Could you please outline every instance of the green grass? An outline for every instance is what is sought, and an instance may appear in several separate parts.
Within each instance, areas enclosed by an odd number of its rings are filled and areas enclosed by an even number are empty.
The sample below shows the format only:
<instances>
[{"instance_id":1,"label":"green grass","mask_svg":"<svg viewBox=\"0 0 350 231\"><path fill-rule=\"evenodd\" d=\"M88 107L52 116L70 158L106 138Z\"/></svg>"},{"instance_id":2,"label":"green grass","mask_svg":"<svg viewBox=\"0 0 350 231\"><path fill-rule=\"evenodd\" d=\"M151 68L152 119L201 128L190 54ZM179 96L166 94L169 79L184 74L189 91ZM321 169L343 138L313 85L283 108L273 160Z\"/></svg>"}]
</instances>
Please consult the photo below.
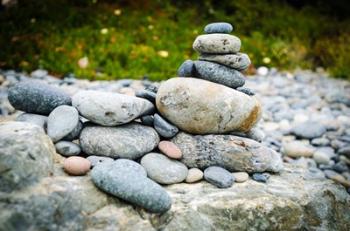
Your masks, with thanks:
<instances>
[{"instance_id":1,"label":"green grass","mask_svg":"<svg viewBox=\"0 0 350 231\"><path fill-rule=\"evenodd\" d=\"M200 34L207 23L214 21L227 21L233 24L235 28L234 34L240 37L243 43L242 51L248 53L254 65L274 66L282 69L309 68L324 66L336 77L349 78L350 74L350 35L349 20L336 19L320 12L316 9L305 7L299 11L286 4L275 1L268 4L264 1L255 0L251 1L241 0L223 2L224 7L216 7L214 1L199 1L195 4L184 1L174 3L167 1L144 1L115 3L115 1L90 1L48 0L44 1L22 0L19 5L0 14L0 68L19 68L28 71L41 67L47 69L53 74L60 76L70 71L83 78L96 79L140 78L146 75L155 80L165 79L175 76L178 66L186 59L196 59L197 55L192 49L193 40ZM86 56L90 62L86 68L79 68L78 60Z\"/></svg>"}]
</instances>

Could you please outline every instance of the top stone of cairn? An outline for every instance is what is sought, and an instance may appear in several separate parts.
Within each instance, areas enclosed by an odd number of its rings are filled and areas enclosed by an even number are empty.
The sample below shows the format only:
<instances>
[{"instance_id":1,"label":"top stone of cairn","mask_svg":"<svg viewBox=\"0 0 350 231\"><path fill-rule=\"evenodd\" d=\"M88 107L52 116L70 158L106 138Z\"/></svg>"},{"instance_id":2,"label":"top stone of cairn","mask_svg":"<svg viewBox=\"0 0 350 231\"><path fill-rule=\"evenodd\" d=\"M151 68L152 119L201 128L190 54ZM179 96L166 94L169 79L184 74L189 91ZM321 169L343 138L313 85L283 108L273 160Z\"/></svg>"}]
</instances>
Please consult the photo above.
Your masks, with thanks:
<instances>
[{"instance_id":1,"label":"top stone of cairn","mask_svg":"<svg viewBox=\"0 0 350 231\"><path fill-rule=\"evenodd\" d=\"M218 22L214 23L211 23L205 26L204 31L206 34L219 33L228 34L232 32L233 28L233 27L230 23L222 22Z\"/></svg>"}]
</instances>

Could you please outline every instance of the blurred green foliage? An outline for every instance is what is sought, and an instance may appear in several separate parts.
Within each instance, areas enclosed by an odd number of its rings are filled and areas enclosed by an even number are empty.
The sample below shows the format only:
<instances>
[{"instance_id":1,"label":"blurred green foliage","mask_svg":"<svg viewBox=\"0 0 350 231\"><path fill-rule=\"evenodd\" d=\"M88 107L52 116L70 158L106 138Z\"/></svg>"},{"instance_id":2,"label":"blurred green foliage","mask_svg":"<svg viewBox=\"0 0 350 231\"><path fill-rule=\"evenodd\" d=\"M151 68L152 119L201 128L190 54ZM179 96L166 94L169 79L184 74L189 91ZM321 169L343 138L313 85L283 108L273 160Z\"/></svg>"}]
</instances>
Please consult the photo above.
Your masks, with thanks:
<instances>
[{"instance_id":1,"label":"blurred green foliage","mask_svg":"<svg viewBox=\"0 0 350 231\"><path fill-rule=\"evenodd\" d=\"M233 1L226 0L219 3L213 0L199 1L159 1L144 0L140 1L54 0L39 1L33 0L19 0L18 5L0 12L0 68L18 68L28 71L41 67L59 76L70 71L83 78L96 79L140 78L146 75L155 80L165 79L175 76L178 66L186 59L196 59L197 55L192 49L192 44L196 36L202 33L203 28L207 23L215 21L227 21L234 25L234 34L242 39L242 52L248 53L254 65L274 66L282 69L325 67L336 77L350 78L350 18L338 18L329 14L325 14L317 7L305 6L297 9L282 1L237 0ZM85 57L86 67L79 66L78 61Z\"/></svg>"}]
</instances>

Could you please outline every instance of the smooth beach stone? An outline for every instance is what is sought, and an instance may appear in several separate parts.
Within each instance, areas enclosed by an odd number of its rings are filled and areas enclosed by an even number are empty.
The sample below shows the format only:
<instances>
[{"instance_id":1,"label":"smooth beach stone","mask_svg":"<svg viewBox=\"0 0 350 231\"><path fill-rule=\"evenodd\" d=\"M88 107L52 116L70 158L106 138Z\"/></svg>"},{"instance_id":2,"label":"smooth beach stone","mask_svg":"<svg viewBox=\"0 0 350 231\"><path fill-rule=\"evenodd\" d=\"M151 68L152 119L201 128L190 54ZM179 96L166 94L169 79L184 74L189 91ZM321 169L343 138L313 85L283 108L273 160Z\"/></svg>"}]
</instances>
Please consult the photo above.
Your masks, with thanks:
<instances>
[{"instance_id":1,"label":"smooth beach stone","mask_svg":"<svg viewBox=\"0 0 350 231\"><path fill-rule=\"evenodd\" d=\"M195 40L193 44L193 49L198 52L200 53L219 54L225 54L238 53L240 49L241 45L241 42L239 38L235 36L227 34L207 34L203 35L199 35Z\"/></svg>"},{"instance_id":2,"label":"smooth beach stone","mask_svg":"<svg viewBox=\"0 0 350 231\"><path fill-rule=\"evenodd\" d=\"M331 159L330 155L325 152L321 150L316 150L313 155L313 158L317 164L323 164L328 165L330 163Z\"/></svg>"},{"instance_id":3,"label":"smooth beach stone","mask_svg":"<svg viewBox=\"0 0 350 231\"><path fill-rule=\"evenodd\" d=\"M231 24L230 23L222 22L214 22L216 23L211 23L205 26L204 31L206 34L219 33L228 34L232 32L233 28Z\"/></svg>"},{"instance_id":4,"label":"smooth beach stone","mask_svg":"<svg viewBox=\"0 0 350 231\"><path fill-rule=\"evenodd\" d=\"M76 156L73 156L66 158L64 161L63 167L66 173L67 173L70 175L79 176L84 175L89 171L91 166L90 161L89 161L85 158Z\"/></svg>"},{"instance_id":5,"label":"smooth beach stone","mask_svg":"<svg viewBox=\"0 0 350 231\"><path fill-rule=\"evenodd\" d=\"M152 115L146 115L141 117L141 122L142 124L148 126L152 126L153 128L154 120L154 116Z\"/></svg>"},{"instance_id":6,"label":"smooth beach stone","mask_svg":"<svg viewBox=\"0 0 350 231\"><path fill-rule=\"evenodd\" d=\"M224 65L230 68L236 69L237 70L242 71L247 69L251 63L251 61L248 55L244 53L239 53L235 54L208 54L200 54L199 59L200 60L213 62Z\"/></svg>"},{"instance_id":7,"label":"smooth beach stone","mask_svg":"<svg viewBox=\"0 0 350 231\"><path fill-rule=\"evenodd\" d=\"M338 151L337 153L340 155L343 155L349 158L350 158L350 145L346 145L348 146L341 147Z\"/></svg>"},{"instance_id":8,"label":"smooth beach stone","mask_svg":"<svg viewBox=\"0 0 350 231\"><path fill-rule=\"evenodd\" d=\"M78 124L77 125L73 130L73 131L69 133L69 134L62 138L64 139L61 140L71 141L79 138L81 131L83 128L83 123L79 120Z\"/></svg>"},{"instance_id":9,"label":"smooth beach stone","mask_svg":"<svg viewBox=\"0 0 350 231\"><path fill-rule=\"evenodd\" d=\"M239 87L235 90L237 90L241 92L250 96L254 96L255 95L254 91L248 88L244 87Z\"/></svg>"},{"instance_id":10,"label":"smooth beach stone","mask_svg":"<svg viewBox=\"0 0 350 231\"><path fill-rule=\"evenodd\" d=\"M238 131L247 132L255 125L260 118L261 114L261 106L256 97L252 97L230 88L204 80L193 78L171 78L161 84L157 94L156 103L158 111L168 120L182 130L194 134L223 133L234 131Z\"/></svg>"},{"instance_id":11,"label":"smooth beach stone","mask_svg":"<svg viewBox=\"0 0 350 231\"><path fill-rule=\"evenodd\" d=\"M200 78L206 80L216 83L224 85L228 87L235 88L242 87L245 83L245 79L244 75L240 72L236 70L227 67L216 63L205 61L194 61L195 68L195 72L194 77Z\"/></svg>"},{"instance_id":12,"label":"smooth beach stone","mask_svg":"<svg viewBox=\"0 0 350 231\"><path fill-rule=\"evenodd\" d=\"M188 170L188 174L185 180L186 183L192 183L197 182L203 179L204 173L200 169L196 168L191 168Z\"/></svg>"},{"instance_id":13,"label":"smooth beach stone","mask_svg":"<svg viewBox=\"0 0 350 231\"><path fill-rule=\"evenodd\" d=\"M158 149L164 154L170 158L175 159L181 159L182 155L182 153L178 146L173 143L169 141L164 141L163 139L158 145Z\"/></svg>"},{"instance_id":14,"label":"smooth beach stone","mask_svg":"<svg viewBox=\"0 0 350 231\"><path fill-rule=\"evenodd\" d=\"M152 92L153 91L143 90L139 90L141 91L137 91L135 95L136 97L143 98L153 103L155 103L156 93Z\"/></svg>"},{"instance_id":15,"label":"smooth beach stone","mask_svg":"<svg viewBox=\"0 0 350 231\"><path fill-rule=\"evenodd\" d=\"M154 118L154 127L155 129L158 133L160 135L163 137L167 138L171 138L175 136L179 131L177 127L171 124L159 115L155 113Z\"/></svg>"},{"instance_id":16,"label":"smooth beach stone","mask_svg":"<svg viewBox=\"0 0 350 231\"><path fill-rule=\"evenodd\" d=\"M116 127L105 127L93 125L85 127L80 134L80 144L83 152L89 155L107 156L113 158L119 158L136 159L153 150L159 144L159 137L157 133L153 128L136 123L128 124Z\"/></svg>"},{"instance_id":17,"label":"smooth beach stone","mask_svg":"<svg viewBox=\"0 0 350 231\"><path fill-rule=\"evenodd\" d=\"M194 73L194 62L191 60L186 60L186 61L182 63L180 67L178 69L177 73L179 77L193 77Z\"/></svg>"},{"instance_id":18,"label":"smooth beach stone","mask_svg":"<svg viewBox=\"0 0 350 231\"><path fill-rule=\"evenodd\" d=\"M32 123L30 124L35 124L41 127L45 130L47 125L47 116L40 115L36 114L27 113L23 113L18 116L17 115L16 121L25 122Z\"/></svg>"},{"instance_id":19,"label":"smooth beach stone","mask_svg":"<svg viewBox=\"0 0 350 231\"><path fill-rule=\"evenodd\" d=\"M117 93L96 91L89 90L87 91L81 91L74 95L72 99L72 103L78 110L81 115L93 122L105 126L113 126L118 125L125 124L145 114L151 113L154 109L153 104L147 100L140 98Z\"/></svg>"},{"instance_id":20,"label":"smooth beach stone","mask_svg":"<svg viewBox=\"0 0 350 231\"><path fill-rule=\"evenodd\" d=\"M187 168L184 164L179 161L175 160L169 158L164 155L157 153L149 153L142 157L141 164L146 170L148 177L160 184L172 184L179 183L185 180L187 176L188 172Z\"/></svg>"},{"instance_id":21,"label":"smooth beach stone","mask_svg":"<svg viewBox=\"0 0 350 231\"><path fill-rule=\"evenodd\" d=\"M270 176L268 173L255 173L252 175L252 179L259 182L266 183L268 180Z\"/></svg>"},{"instance_id":22,"label":"smooth beach stone","mask_svg":"<svg viewBox=\"0 0 350 231\"><path fill-rule=\"evenodd\" d=\"M232 174L224 168L216 166L213 166L206 168L204 172L204 177L206 181L218 187L219 188L228 188L232 186L234 182L234 178Z\"/></svg>"},{"instance_id":23,"label":"smooth beach stone","mask_svg":"<svg viewBox=\"0 0 350 231\"><path fill-rule=\"evenodd\" d=\"M95 166L102 163L106 161L114 161L114 159L109 157L97 156L88 156L87 159L88 160L90 161L92 167L96 167Z\"/></svg>"},{"instance_id":24,"label":"smooth beach stone","mask_svg":"<svg viewBox=\"0 0 350 231\"><path fill-rule=\"evenodd\" d=\"M69 106L63 105L56 108L52 111L48 117L47 128L47 133L53 141L53 142L57 142L70 133L78 126L79 120L79 114L76 108Z\"/></svg>"},{"instance_id":25,"label":"smooth beach stone","mask_svg":"<svg viewBox=\"0 0 350 231\"><path fill-rule=\"evenodd\" d=\"M297 158L298 157L312 157L315 151L315 149L310 145L304 143L300 141L294 141L290 142L284 143L281 150L283 154L288 156L291 157Z\"/></svg>"},{"instance_id":26,"label":"smooth beach stone","mask_svg":"<svg viewBox=\"0 0 350 231\"><path fill-rule=\"evenodd\" d=\"M203 170L211 166L219 166L231 171L243 171L248 173L269 171L272 172L280 172L283 168L283 163L280 155L273 150L253 140L231 135L196 135L196 136L180 132L171 141L175 143L180 149L182 152L182 157L181 161L189 168L199 168Z\"/></svg>"},{"instance_id":27,"label":"smooth beach stone","mask_svg":"<svg viewBox=\"0 0 350 231\"><path fill-rule=\"evenodd\" d=\"M247 181L249 178L249 177L248 173L244 172L233 172L232 175L234 176L235 182L240 183Z\"/></svg>"},{"instance_id":28,"label":"smooth beach stone","mask_svg":"<svg viewBox=\"0 0 350 231\"><path fill-rule=\"evenodd\" d=\"M141 171L136 169L135 165L141 166L135 162L128 160L120 160L122 159L111 162L104 162L95 166L92 170L91 174L92 180L97 187L104 191L130 203L143 208L150 212L157 213L163 213L171 208L171 199L167 192L159 185L150 179L147 178Z\"/></svg>"},{"instance_id":29,"label":"smooth beach stone","mask_svg":"<svg viewBox=\"0 0 350 231\"><path fill-rule=\"evenodd\" d=\"M24 111L28 113L47 115L53 110L57 107L61 105L71 105L71 100L70 96L60 89L49 85L39 81L28 80L26 81L20 82L9 89L8 96L9 101L14 108L18 110Z\"/></svg>"},{"instance_id":30,"label":"smooth beach stone","mask_svg":"<svg viewBox=\"0 0 350 231\"><path fill-rule=\"evenodd\" d=\"M38 126L27 122L4 122L0 123L0 192L11 192L22 189L39 181L43 178L48 177L53 171L55 149L53 144L49 137L45 134L44 130Z\"/></svg>"},{"instance_id":31,"label":"smooth beach stone","mask_svg":"<svg viewBox=\"0 0 350 231\"><path fill-rule=\"evenodd\" d=\"M81 149L79 145L69 141L60 141L55 144L56 151L60 154L64 156L73 156L78 155L81 153Z\"/></svg>"},{"instance_id":32,"label":"smooth beach stone","mask_svg":"<svg viewBox=\"0 0 350 231\"><path fill-rule=\"evenodd\" d=\"M326 128L322 123L308 121L300 124L299 124L293 128L293 133L298 137L309 139L320 137L326 132Z\"/></svg>"}]
</instances>

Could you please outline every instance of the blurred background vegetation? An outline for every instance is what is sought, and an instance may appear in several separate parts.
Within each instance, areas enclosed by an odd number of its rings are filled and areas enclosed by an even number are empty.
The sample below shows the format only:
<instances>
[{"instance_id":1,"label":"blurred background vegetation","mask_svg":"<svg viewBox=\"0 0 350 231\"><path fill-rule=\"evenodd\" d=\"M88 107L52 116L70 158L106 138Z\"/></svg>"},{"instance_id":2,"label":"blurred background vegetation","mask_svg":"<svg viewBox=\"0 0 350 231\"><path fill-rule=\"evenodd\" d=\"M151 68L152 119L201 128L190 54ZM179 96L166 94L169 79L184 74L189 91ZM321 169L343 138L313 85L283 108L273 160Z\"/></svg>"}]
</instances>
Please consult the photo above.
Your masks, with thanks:
<instances>
[{"instance_id":1,"label":"blurred background vegetation","mask_svg":"<svg viewBox=\"0 0 350 231\"><path fill-rule=\"evenodd\" d=\"M350 79L350 3L346 0L323 1L319 0L308 1L298 0L281 1L271 0L223 0L187 1L183 0L163 1L144 0L140 1L84 0L17 0L17 4L11 7L2 7L0 11L0 69L15 68L28 71L41 67L58 76L71 72L82 78L95 79L139 78L146 76L155 81L175 76L178 66L186 59L196 59L197 55L192 49L192 44L196 36L202 33L204 27L208 22L227 21L234 25L234 34L242 39L242 52L248 53L255 67L262 65L284 69L325 67L333 76Z\"/></svg>"}]
</instances>

